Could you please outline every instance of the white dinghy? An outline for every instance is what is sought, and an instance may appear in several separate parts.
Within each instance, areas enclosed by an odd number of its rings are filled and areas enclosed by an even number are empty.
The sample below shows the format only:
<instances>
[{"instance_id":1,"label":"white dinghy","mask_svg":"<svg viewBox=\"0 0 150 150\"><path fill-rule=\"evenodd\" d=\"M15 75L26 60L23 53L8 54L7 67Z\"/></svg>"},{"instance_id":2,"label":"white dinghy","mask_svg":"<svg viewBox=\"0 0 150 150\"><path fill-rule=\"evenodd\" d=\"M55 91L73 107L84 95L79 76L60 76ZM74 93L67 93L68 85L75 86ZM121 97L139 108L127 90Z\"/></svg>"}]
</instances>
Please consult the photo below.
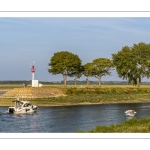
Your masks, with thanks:
<instances>
[{"instance_id":1,"label":"white dinghy","mask_svg":"<svg viewBox=\"0 0 150 150\"><path fill-rule=\"evenodd\" d=\"M18 99L15 100L11 102L14 102L14 107L9 107L8 109L8 113L20 113L18 114L23 113L33 113L37 111L38 106L36 105L32 105L29 101L25 101Z\"/></svg>"},{"instance_id":2,"label":"white dinghy","mask_svg":"<svg viewBox=\"0 0 150 150\"><path fill-rule=\"evenodd\" d=\"M126 112L125 110L125 115L128 117L134 117L136 113L134 110L127 110Z\"/></svg>"}]
</instances>

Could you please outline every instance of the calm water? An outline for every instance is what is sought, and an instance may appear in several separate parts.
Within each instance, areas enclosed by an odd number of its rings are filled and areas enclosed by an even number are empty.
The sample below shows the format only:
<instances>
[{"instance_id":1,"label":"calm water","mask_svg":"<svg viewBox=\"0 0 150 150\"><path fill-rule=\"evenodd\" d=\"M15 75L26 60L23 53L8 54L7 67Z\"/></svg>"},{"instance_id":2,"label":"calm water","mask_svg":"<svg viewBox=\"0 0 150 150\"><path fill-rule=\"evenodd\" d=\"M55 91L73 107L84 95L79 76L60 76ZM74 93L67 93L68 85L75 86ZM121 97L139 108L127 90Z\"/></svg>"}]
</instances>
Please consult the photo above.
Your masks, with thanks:
<instances>
[{"instance_id":1,"label":"calm water","mask_svg":"<svg viewBox=\"0 0 150 150\"><path fill-rule=\"evenodd\" d=\"M73 133L77 131L78 130L88 130L92 129L96 126L102 125L106 125L107 126L111 124L120 124L129 119L124 116L124 111L128 109L134 109L137 113L135 118L139 119L142 118L150 117L150 103L142 103L140 104L112 104L102 105L82 106L78 106L56 107L39 107L37 113L31 114L22 115L8 114L6 112L8 108L9 107L0 107L0 132L3 133Z\"/></svg>"}]
</instances>

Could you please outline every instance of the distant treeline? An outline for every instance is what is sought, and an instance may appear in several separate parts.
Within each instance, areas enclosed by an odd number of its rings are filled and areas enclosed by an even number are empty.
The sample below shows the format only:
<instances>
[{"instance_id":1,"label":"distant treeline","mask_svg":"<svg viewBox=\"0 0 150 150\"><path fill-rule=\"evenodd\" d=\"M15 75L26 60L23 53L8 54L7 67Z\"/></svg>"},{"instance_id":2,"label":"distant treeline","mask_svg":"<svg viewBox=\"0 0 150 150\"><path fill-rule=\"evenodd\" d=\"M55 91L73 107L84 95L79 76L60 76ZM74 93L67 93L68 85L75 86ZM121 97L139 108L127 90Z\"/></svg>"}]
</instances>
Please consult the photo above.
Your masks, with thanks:
<instances>
[{"instance_id":1,"label":"distant treeline","mask_svg":"<svg viewBox=\"0 0 150 150\"><path fill-rule=\"evenodd\" d=\"M31 84L31 80L15 80L17 81L13 80L2 80L4 81L0 81L0 84Z\"/></svg>"},{"instance_id":2,"label":"distant treeline","mask_svg":"<svg viewBox=\"0 0 150 150\"><path fill-rule=\"evenodd\" d=\"M102 85L134 85L132 83L128 83L127 81L104 81L103 80ZM85 85L88 83L85 81L76 81L77 85ZM98 85L99 84L98 81L89 81L90 84L88 85ZM73 85L74 83L74 81L70 80L71 81L67 81L68 86L69 85ZM150 82L141 82L141 85L150 85ZM61 84L63 84L63 81L61 81Z\"/></svg>"},{"instance_id":3,"label":"distant treeline","mask_svg":"<svg viewBox=\"0 0 150 150\"><path fill-rule=\"evenodd\" d=\"M0 84L25 84L27 85L32 83L32 81L30 80L7 80L3 81L0 81ZM102 85L131 85L126 81L104 81L103 80ZM62 85L65 83L62 81L39 81L40 84L58 84ZM85 81L81 81L77 80L76 83L78 85L85 85L88 83ZM89 81L90 85L98 85L98 81ZM74 80L71 80L67 81L68 86L69 85L74 85L74 83L75 85ZM142 85L150 85L150 82L141 82Z\"/></svg>"}]
</instances>

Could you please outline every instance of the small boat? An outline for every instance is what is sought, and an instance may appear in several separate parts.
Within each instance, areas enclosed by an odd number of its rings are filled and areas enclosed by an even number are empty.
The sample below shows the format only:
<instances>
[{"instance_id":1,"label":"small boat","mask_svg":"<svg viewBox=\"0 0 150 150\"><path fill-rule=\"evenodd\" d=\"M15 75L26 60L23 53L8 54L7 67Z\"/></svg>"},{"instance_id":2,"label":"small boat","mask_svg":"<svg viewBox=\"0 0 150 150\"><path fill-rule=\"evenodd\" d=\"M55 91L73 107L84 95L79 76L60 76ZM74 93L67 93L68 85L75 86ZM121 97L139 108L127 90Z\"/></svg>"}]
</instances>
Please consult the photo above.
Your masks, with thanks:
<instances>
[{"instance_id":1,"label":"small boat","mask_svg":"<svg viewBox=\"0 0 150 150\"><path fill-rule=\"evenodd\" d=\"M29 101L25 101L18 99L15 100L11 102L14 102L14 107L9 107L8 109L8 113L19 113L17 114L24 113L33 113L37 111L38 106L36 105L32 105Z\"/></svg>"},{"instance_id":2,"label":"small boat","mask_svg":"<svg viewBox=\"0 0 150 150\"><path fill-rule=\"evenodd\" d=\"M128 117L134 117L136 113L134 110L127 110L126 112L125 110L125 115Z\"/></svg>"}]
</instances>

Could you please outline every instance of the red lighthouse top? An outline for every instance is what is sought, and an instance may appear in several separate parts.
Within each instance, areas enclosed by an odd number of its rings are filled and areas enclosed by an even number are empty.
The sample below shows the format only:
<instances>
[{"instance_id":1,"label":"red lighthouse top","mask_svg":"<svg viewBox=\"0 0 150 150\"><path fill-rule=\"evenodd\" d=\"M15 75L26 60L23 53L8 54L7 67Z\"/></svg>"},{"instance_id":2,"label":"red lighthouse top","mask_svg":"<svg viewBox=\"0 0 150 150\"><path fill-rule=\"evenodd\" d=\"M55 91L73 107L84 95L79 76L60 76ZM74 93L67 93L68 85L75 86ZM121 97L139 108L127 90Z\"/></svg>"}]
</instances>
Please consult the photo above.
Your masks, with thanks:
<instances>
[{"instance_id":1,"label":"red lighthouse top","mask_svg":"<svg viewBox=\"0 0 150 150\"><path fill-rule=\"evenodd\" d=\"M34 65L32 65L31 72L34 73L35 71Z\"/></svg>"}]
</instances>

